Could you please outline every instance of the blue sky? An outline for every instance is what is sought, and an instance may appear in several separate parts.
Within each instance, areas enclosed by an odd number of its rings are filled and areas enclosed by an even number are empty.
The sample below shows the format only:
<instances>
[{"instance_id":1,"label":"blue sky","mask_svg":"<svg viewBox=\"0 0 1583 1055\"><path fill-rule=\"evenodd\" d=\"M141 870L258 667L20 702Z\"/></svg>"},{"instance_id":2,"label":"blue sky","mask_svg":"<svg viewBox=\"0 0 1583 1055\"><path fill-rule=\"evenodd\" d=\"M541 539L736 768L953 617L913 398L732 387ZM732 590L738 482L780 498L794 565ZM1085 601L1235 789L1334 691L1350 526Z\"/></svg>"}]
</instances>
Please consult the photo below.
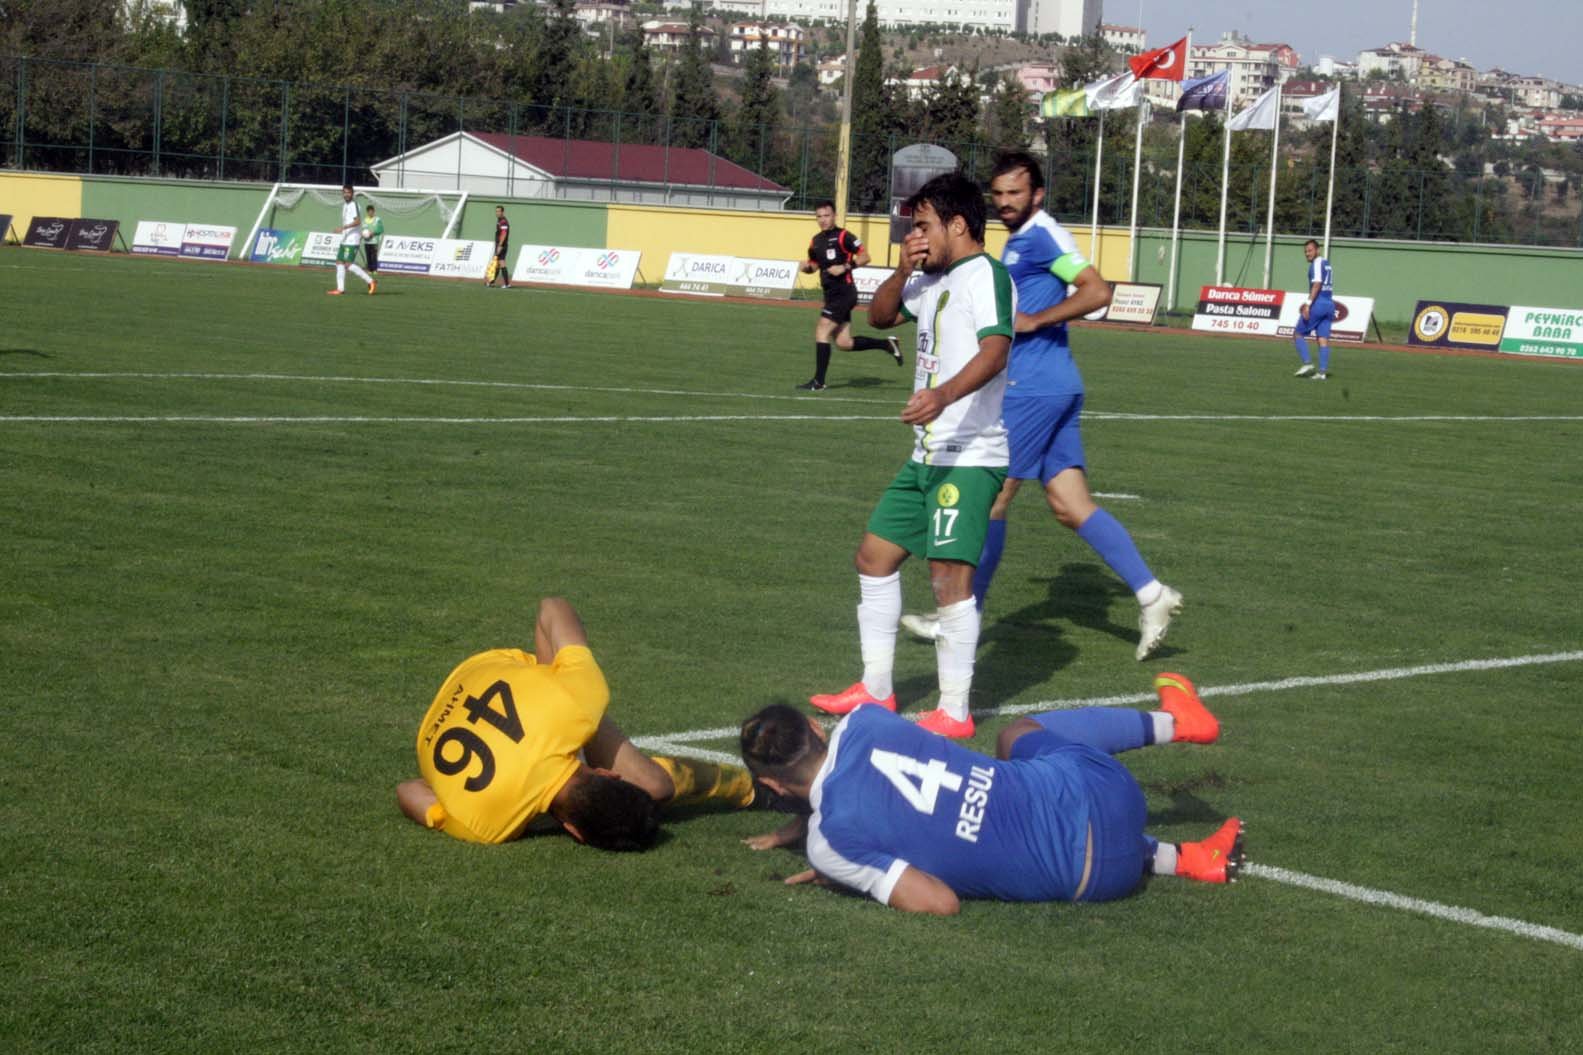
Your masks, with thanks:
<instances>
[{"instance_id":1,"label":"blue sky","mask_svg":"<svg viewBox=\"0 0 1583 1055\"><path fill-rule=\"evenodd\" d=\"M1289 43L1311 64L1323 53L1354 60L1358 51L1409 37L1413 0L1312 0L1282 3L1256 3L1251 0L1141 0L1142 20L1151 47L1177 40L1194 24L1194 42L1212 41L1228 30L1238 29L1256 41ZM1420 48L1451 58L1465 58L1481 71L1497 66L1516 73L1545 76L1570 83L1583 83L1583 3L1578 0L1502 0L1498 3L1474 3L1467 0L1419 0L1418 44ZM1138 0L1105 0L1104 21L1111 23L1137 25L1140 7Z\"/></svg>"}]
</instances>

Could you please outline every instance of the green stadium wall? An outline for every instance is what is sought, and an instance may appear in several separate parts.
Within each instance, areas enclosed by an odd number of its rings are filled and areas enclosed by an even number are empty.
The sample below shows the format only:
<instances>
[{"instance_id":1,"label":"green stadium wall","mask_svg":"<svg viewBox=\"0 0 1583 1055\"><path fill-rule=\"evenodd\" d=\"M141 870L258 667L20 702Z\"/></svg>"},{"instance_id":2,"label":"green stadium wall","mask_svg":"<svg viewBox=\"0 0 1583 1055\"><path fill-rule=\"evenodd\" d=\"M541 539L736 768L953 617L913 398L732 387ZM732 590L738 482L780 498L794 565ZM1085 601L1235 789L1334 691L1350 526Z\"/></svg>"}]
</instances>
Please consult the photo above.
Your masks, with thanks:
<instances>
[{"instance_id":1,"label":"green stadium wall","mask_svg":"<svg viewBox=\"0 0 1583 1055\"><path fill-rule=\"evenodd\" d=\"M457 236L492 241L495 205L507 206L515 243L641 250L645 280L656 282L671 250L799 259L813 228L812 216L499 198L470 197ZM1419 299L1442 299L1494 304L1575 305L1583 285L1583 250L1361 240L1336 240L1331 247L1338 293L1375 297L1377 318L1392 322L1408 322ZM270 189L268 184L70 176L39 173L0 173L0 212L14 214L19 237L32 215L74 215L118 220L128 241L139 219L221 224L239 228L236 256ZM1176 296L1177 310L1192 310L1201 286L1213 281L1217 239L1211 231L1182 232ZM1226 240L1226 283L1258 286L1262 279L1264 240L1241 233ZM1169 276L1170 231L1148 228L1139 232L1137 281L1165 284ZM1295 292L1306 288L1306 269L1300 237L1277 237L1271 285ZM273 224L298 229L325 229L339 222L336 208L307 200L290 213L277 213ZM1099 267L1108 279L1127 277L1127 230L1103 228ZM386 211L386 229L395 234L439 234L437 214L404 216ZM884 262L885 217L851 217L848 224L875 249L876 262ZM990 250L998 251L1005 239L999 224L991 224ZM1072 228L1081 246L1088 248L1086 227Z\"/></svg>"}]
</instances>

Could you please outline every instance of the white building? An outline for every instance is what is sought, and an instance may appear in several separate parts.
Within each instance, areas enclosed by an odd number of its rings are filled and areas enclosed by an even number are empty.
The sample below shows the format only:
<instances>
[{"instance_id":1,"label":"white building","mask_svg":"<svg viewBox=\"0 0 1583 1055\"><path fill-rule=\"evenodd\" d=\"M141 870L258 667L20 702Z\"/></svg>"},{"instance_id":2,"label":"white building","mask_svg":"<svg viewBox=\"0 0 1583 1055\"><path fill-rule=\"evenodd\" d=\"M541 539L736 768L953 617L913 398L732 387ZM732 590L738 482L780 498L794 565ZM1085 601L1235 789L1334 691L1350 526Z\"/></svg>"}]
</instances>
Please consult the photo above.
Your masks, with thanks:
<instances>
[{"instance_id":1,"label":"white building","mask_svg":"<svg viewBox=\"0 0 1583 1055\"><path fill-rule=\"evenodd\" d=\"M1101 38L1112 47L1124 53L1140 53L1146 49L1147 36L1143 28L1102 23L1099 27Z\"/></svg>"},{"instance_id":2,"label":"white building","mask_svg":"<svg viewBox=\"0 0 1583 1055\"><path fill-rule=\"evenodd\" d=\"M1356 78L1358 74L1358 67L1356 63L1338 59L1329 55L1320 55L1314 67L1316 73L1325 77L1338 79L1345 78Z\"/></svg>"},{"instance_id":3,"label":"white building","mask_svg":"<svg viewBox=\"0 0 1583 1055\"><path fill-rule=\"evenodd\" d=\"M1410 44L1394 42L1383 47L1361 51L1358 57L1358 73L1363 79L1376 72L1388 78L1405 80L1411 82L1415 80L1426 53Z\"/></svg>"},{"instance_id":4,"label":"white building","mask_svg":"<svg viewBox=\"0 0 1583 1055\"><path fill-rule=\"evenodd\" d=\"M939 84L953 81L962 75L955 65L937 65L913 70L906 79L888 78L885 84L895 87L900 87L909 100L916 100L925 96Z\"/></svg>"},{"instance_id":5,"label":"white building","mask_svg":"<svg viewBox=\"0 0 1583 1055\"><path fill-rule=\"evenodd\" d=\"M1057 34L1069 40L1091 34L1101 21L1103 6L1101 0L1022 0L1022 14L1019 27L1021 31L1034 35Z\"/></svg>"},{"instance_id":6,"label":"white building","mask_svg":"<svg viewBox=\"0 0 1583 1055\"><path fill-rule=\"evenodd\" d=\"M828 87L840 81L845 73L845 57L844 53L817 64L816 71L817 82L822 87Z\"/></svg>"},{"instance_id":7,"label":"white building","mask_svg":"<svg viewBox=\"0 0 1583 1055\"><path fill-rule=\"evenodd\" d=\"M877 16L880 24L890 27L934 25L1037 34L1057 33L1066 38L1092 33L1101 16L1102 0L877 0ZM848 9L847 0L734 0L729 6L735 10L746 10L761 19L846 21Z\"/></svg>"},{"instance_id":8,"label":"white building","mask_svg":"<svg viewBox=\"0 0 1583 1055\"><path fill-rule=\"evenodd\" d=\"M1241 105L1252 100L1278 83L1283 83L1295 73L1299 66L1299 54L1285 43L1254 43L1236 31L1223 33L1218 43L1204 45L1194 44L1189 55L1186 72L1187 78L1197 78L1225 71L1230 73L1231 106L1234 111Z\"/></svg>"},{"instance_id":9,"label":"white building","mask_svg":"<svg viewBox=\"0 0 1583 1055\"><path fill-rule=\"evenodd\" d=\"M172 26L178 34L184 34L188 25L187 14L183 0L121 0L120 8L123 23L129 27L134 27L146 21L162 23Z\"/></svg>"},{"instance_id":10,"label":"white building","mask_svg":"<svg viewBox=\"0 0 1583 1055\"><path fill-rule=\"evenodd\" d=\"M457 132L371 166L380 188L454 190L496 197L618 202L768 211L783 209L792 191L707 150L505 134Z\"/></svg>"},{"instance_id":11,"label":"white building","mask_svg":"<svg viewBox=\"0 0 1583 1055\"><path fill-rule=\"evenodd\" d=\"M643 24L641 28L646 46L659 52L672 52L680 50L689 43L690 27L687 22L675 22L660 20L651 20ZM713 30L707 26L700 26L698 33L703 47L707 50L712 47L715 34Z\"/></svg>"},{"instance_id":12,"label":"white building","mask_svg":"<svg viewBox=\"0 0 1583 1055\"><path fill-rule=\"evenodd\" d=\"M1537 109L1559 109L1563 87L1557 82L1544 77L1517 77L1510 84L1513 100L1516 104Z\"/></svg>"},{"instance_id":13,"label":"white building","mask_svg":"<svg viewBox=\"0 0 1583 1055\"><path fill-rule=\"evenodd\" d=\"M733 62L740 64L744 62L749 52L761 46L768 48L774 57L779 68L784 71L789 70L802 60L806 34L802 27L794 23L784 23L735 22L730 27L729 45Z\"/></svg>"}]
</instances>

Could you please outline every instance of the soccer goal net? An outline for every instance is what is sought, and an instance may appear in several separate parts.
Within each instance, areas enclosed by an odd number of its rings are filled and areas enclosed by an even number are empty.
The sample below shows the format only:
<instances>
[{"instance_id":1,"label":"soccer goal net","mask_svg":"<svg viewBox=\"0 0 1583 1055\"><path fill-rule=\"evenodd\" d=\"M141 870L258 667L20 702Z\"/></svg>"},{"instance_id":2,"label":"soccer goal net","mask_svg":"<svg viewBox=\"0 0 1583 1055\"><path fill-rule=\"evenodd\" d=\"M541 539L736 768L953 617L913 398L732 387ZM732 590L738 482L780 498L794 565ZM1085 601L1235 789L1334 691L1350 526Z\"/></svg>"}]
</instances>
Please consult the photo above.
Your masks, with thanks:
<instances>
[{"instance_id":1,"label":"soccer goal net","mask_svg":"<svg viewBox=\"0 0 1583 1055\"><path fill-rule=\"evenodd\" d=\"M360 217L372 203L389 228L401 234L439 238L452 238L457 228L469 193L462 191L451 191L354 187ZM244 245L244 253L250 253L261 230L269 228L297 231L332 231L341 224L342 192L340 186L290 183L276 183L271 189Z\"/></svg>"}]
</instances>

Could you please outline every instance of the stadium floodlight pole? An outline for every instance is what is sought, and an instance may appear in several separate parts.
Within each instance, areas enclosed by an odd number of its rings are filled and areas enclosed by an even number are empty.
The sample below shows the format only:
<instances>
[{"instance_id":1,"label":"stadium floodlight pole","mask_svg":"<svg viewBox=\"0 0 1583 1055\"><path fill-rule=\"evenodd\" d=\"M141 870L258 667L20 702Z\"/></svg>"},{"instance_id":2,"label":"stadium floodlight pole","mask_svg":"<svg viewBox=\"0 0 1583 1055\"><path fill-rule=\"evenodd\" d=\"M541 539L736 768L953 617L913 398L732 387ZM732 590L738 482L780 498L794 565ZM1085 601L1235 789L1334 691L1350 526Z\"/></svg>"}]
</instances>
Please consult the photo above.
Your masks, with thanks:
<instances>
[{"instance_id":1,"label":"stadium floodlight pole","mask_svg":"<svg viewBox=\"0 0 1583 1055\"><path fill-rule=\"evenodd\" d=\"M1102 177L1102 162L1106 108L1101 108L1097 143L1095 167L1095 181L1091 220L1090 261L1098 272L1100 270L1100 254L1098 220L1098 215Z\"/></svg>"},{"instance_id":2,"label":"stadium floodlight pole","mask_svg":"<svg viewBox=\"0 0 1583 1055\"><path fill-rule=\"evenodd\" d=\"M1128 281L1137 281L1136 271L1138 256L1137 236L1138 230L1138 203L1140 186L1141 150L1144 126L1151 114L1150 103L1146 99L1141 101L1137 109L1137 128L1136 128L1129 242Z\"/></svg>"},{"instance_id":3,"label":"stadium floodlight pole","mask_svg":"<svg viewBox=\"0 0 1583 1055\"><path fill-rule=\"evenodd\" d=\"M1335 176L1335 166L1338 130L1341 118L1342 87L1338 79L1335 90L1337 94L1335 114L1332 121L1332 137L1330 157L1329 185L1327 191L1327 204L1325 222L1323 255L1327 261L1330 257L1330 251L1332 224L1332 216Z\"/></svg>"},{"instance_id":4,"label":"stadium floodlight pole","mask_svg":"<svg viewBox=\"0 0 1583 1055\"><path fill-rule=\"evenodd\" d=\"M1184 165L1186 124L1191 110L1180 110L1179 147L1176 175L1171 248L1167 294L1167 313L1174 311L1175 305L1179 251L1179 236L1182 180ZM1194 26L1190 26L1186 36L1184 77L1186 73L1185 64L1191 57L1191 39Z\"/></svg>"},{"instance_id":5,"label":"stadium floodlight pole","mask_svg":"<svg viewBox=\"0 0 1583 1055\"><path fill-rule=\"evenodd\" d=\"M1225 245L1227 213L1227 193L1229 181L1230 128L1232 90L1229 73L1223 119L1223 162L1219 226L1215 278L1216 286L1222 285L1224 280Z\"/></svg>"},{"instance_id":6,"label":"stadium floodlight pole","mask_svg":"<svg viewBox=\"0 0 1583 1055\"><path fill-rule=\"evenodd\" d=\"M836 223L839 228L846 225L847 208L851 170L851 124L853 85L855 77L855 32L856 0L848 0L848 18L841 118L835 186Z\"/></svg>"},{"instance_id":7,"label":"stadium floodlight pole","mask_svg":"<svg viewBox=\"0 0 1583 1055\"><path fill-rule=\"evenodd\" d=\"M1271 288L1273 252L1273 226L1275 214L1275 203L1277 184L1280 117L1281 85L1278 77L1275 89L1275 108L1272 144L1272 154L1268 204L1267 211L1267 241L1263 272L1263 288L1267 289Z\"/></svg>"}]
</instances>

